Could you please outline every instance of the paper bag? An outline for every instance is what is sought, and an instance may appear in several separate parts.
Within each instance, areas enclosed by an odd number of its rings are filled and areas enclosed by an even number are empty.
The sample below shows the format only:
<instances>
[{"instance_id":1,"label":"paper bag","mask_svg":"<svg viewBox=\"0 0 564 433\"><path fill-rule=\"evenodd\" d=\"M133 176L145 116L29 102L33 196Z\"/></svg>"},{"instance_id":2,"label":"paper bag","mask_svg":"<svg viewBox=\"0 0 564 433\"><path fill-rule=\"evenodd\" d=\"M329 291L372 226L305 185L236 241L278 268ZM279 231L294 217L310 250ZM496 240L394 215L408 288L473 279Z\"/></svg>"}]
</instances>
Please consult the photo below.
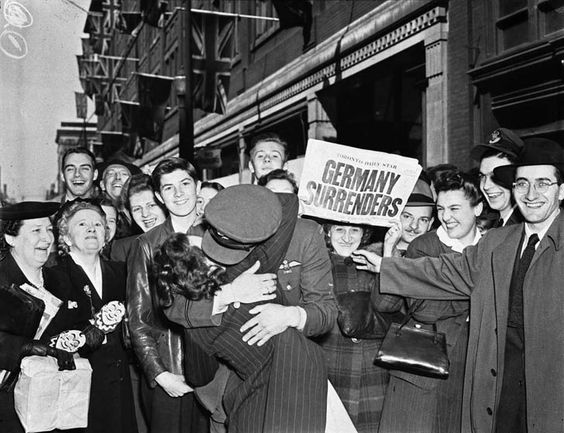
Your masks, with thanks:
<instances>
[{"instance_id":1,"label":"paper bag","mask_svg":"<svg viewBox=\"0 0 564 433\"><path fill-rule=\"evenodd\" d=\"M15 409L26 433L49 431L55 429L83 428L87 426L92 369L87 359L75 358L76 370L59 371L56 359L48 356L30 356L23 359L21 363L21 371L14 390Z\"/></svg>"}]
</instances>

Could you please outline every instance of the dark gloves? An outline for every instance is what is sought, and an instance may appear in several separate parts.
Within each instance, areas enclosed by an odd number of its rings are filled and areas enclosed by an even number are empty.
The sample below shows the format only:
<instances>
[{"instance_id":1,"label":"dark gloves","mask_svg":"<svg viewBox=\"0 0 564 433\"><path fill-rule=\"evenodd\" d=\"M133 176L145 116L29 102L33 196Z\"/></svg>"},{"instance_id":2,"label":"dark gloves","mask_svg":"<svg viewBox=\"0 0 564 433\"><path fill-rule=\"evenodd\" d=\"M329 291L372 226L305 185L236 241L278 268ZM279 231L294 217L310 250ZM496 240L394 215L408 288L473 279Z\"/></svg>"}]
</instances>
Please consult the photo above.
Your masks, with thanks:
<instances>
[{"instance_id":1,"label":"dark gloves","mask_svg":"<svg viewBox=\"0 0 564 433\"><path fill-rule=\"evenodd\" d=\"M34 340L29 343L23 344L20 355L22 358L26 356L50 356L56 358L60 370L73 370L76 368L74 363L73 354L62 350L50 347L48 345L37 340Z\"/></svg>"},{"instance_id":2,"label":"dark gloves","mask_svg":"<svg viewBox=\"0 0 564 433\"><path fill-rule=\"evenodd\" d=\"M105 336L104 332L99 329L93 325L89 324L80 332L85 336L86 340L85 344L78 351L81 356L84 356L94 351L100 347L103 343Z\"/></svg>"}]
</instances>

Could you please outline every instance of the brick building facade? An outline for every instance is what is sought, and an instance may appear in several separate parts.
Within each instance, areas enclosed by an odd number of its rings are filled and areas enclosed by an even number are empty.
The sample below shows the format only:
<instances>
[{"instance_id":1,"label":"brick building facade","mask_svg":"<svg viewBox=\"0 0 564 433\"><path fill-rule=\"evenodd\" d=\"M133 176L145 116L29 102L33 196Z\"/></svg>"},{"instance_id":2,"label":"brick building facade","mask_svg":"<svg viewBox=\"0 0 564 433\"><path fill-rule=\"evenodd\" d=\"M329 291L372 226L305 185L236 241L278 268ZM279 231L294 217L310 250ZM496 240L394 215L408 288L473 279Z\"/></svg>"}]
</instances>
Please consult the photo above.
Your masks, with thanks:
<instances>
[{"instance_id":1,"label":"brick building facade","mask_svg":"<svg viewBox=\"0 0 564 433\"><path fill-rule=\"evenodd\" d=\"M465 169L470 169L469 150L497 126L509 127L526 136L542 134L559 138L564 128L563 90L564 86L564 9L554 0L346 0L317 0L312 3L313 17L310 42L304 46L301 27L282 30L276 22L239 18L235 26L236 41L226 115L210 114L194 109L195 160L207 179L220 178L227 184L249 181L245 150L252 135L264 131L277 132L290 143L291 170L298 173L308 138L324 139L352 146L397 153L418 158L424 167L449 161ZM132 37L113 33L110 51L116 56L122 56L130 45L129 57L139 60L122 62L119 96L120 100L137 100L134 71L173 77L184 74L183 0L170 0L162 29L144 25L132 45ZM173 88L169 99L161 142L146 141L136 156L138 164L149 169L165 156L178 154L179 132L178 99ZM192 8L227 11L243 14L273 16L275 12L270 1L192 0ZM106 117L99 117L99 129L120 131L121 125L119 104L113 103ZM122 10L136 10L138 1L122 0Z\"/></svg>"}]
</instances>

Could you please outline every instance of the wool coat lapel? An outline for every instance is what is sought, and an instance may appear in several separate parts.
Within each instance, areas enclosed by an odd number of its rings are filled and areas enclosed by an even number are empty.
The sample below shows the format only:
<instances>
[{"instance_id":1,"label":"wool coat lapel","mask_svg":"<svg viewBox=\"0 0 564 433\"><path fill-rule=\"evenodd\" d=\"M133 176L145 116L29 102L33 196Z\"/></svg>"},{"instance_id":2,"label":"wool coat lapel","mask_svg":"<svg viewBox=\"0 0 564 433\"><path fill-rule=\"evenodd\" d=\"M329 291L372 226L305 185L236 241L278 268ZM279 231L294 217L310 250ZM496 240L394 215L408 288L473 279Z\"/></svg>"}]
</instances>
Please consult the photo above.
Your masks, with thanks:
<instances>
[{"instance_id":1,"label":"wool coat lapel","mask_svg":"<svg viewBox=\"0 0 564 433\"><path fill-rule=\"evenodd\" d=\"M507 236L506 240L493 250L492 257L493 291L496 313L497 322L496 326L498 330L506 330L508 315L509 292L515 261L515 253L520 243L522 228L513 230L511 234ZM503 332L497 332L498 340L498 348L505 348L505 331Z\"/></svg>"}]
</instances>

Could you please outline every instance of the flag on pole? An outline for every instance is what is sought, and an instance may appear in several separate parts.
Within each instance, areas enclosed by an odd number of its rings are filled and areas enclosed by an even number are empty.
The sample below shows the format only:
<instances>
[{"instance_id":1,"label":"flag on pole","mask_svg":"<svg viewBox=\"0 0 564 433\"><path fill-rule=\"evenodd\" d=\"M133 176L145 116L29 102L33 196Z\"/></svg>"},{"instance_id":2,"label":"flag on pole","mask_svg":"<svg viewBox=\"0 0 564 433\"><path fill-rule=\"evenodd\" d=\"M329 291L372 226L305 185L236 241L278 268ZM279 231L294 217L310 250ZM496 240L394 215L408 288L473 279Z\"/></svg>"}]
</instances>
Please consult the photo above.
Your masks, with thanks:
<instances>
[{"instance_id":1,"label":"flag on pole","mask_svg":"<svg viewBox=\"0 0 564 433\"><path fill-rule=\"evenodd\" d=\"M138 99L141 106L156 106L165 105L169 97L172 83L174 78L165 76L150 74L134 72L137 77L138 91Z\"/></svg>"},{"instance_id":2,"label":"flag on pole","mask_svg":"<svg viewBox=\"0 0 564 433\"><path fill-rule=\"evenodd\" d=\"M102 4L102 8L104 16L103 21L103 25L106 32L111 35L116 28L120 25L121 15L121 4L120 0L104 0Z\"/></svg>"},{"instance_id":3,"label":"flag on pole","mask_svg":"<svg viewBox=\"0 0 564 433\"><path fill-rule=\"evenodd\" d=\"M104 24L104 14L100 12L89 12L86 21L84 28L84 32L90 34L90 43L94 52L98 54L107 54L109 50L109 44L111 37L111 33L108 28Z\"/></svg>"},{"instance_id":4,"label":"flag on pole","mask_svg":"<svg viewBox=\"0 0 564 433\"><path fill-rule=\"evenodd\" d=\"M76 106L77 118L86 119L87 115L87 102L86 95L85 93L75 92L75 100Z\"/></svg>"},{"instance_id":5,"label":"flag on pole","mask_svg":"<svg viewBox=\"0 0 564 433\"><path fill-rule=\"evenodd\" d=\"M233 52L234 18L221 16L202 14L194 14L192 22L192 43L193 87L192 93L194 101L194 107L199 108L207 112L213 112L221 114L226 114L227 97L229 92L229 85Z\"/></svg>"},{"instance_id":6,"label":"flag on pole","mask_svg":"<svg viewBox=\"0 0 564 433\"><path fill-rule=\"evenodd\" d=\"M120 105L122 125L122 130L132 134L134 133L141 137L147 138L156 142L160 143L162 139L162 133L164 122L165 107L160 106L152 107L142 106L138 103L126 101L119 101Z\"/></svg>"}]
</instances>

